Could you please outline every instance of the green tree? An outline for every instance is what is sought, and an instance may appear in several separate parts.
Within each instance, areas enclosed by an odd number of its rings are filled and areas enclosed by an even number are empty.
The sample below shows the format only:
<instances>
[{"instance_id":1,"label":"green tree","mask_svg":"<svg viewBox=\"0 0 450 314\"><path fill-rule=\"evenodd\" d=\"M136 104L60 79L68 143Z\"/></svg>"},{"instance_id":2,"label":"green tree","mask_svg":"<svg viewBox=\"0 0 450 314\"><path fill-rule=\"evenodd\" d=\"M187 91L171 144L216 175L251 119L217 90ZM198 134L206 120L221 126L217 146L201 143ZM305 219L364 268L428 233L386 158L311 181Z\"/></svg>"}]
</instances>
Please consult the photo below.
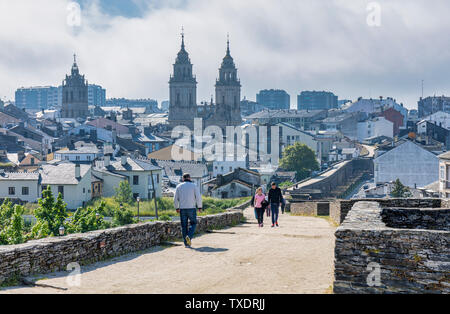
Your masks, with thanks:
<instances>
[{"instance_id":1,"label":"green tree","mask_svg":"<svg viewBox=\"0 0 450 314\"><path fill-rule=\"evenodd\" d=\"M130 185L128 181L121 181L118 188L115 189L116 193L116 201L120 203L131 204L134 202L132 190Z\"/></svg>"},{"instance_id":2,"label":"green tree","mask_svg":"<svg viewBox=\"0 0 450 314\"><path fill-rule=\"evenodd\" d=\"M8 238L8 243L11 244L19 244L24 243L25 238L24 235L24 227L25 225L24 220L22 216L24 212L24 208L21 206L17 205L15 206L14 207L14 214L12 215L10 223L6 230L6 231Z\"/></svg>"},{"instance_id":3,"label":"green tree","mask_svg":"<svg viewBox=\"0 0 450 314\"><path fill-rule=\"evenodd\" d=\"M43 191L42 198L38 200L38 207L35 211L35 216L37 220L37 224L32 228L32 234L39 238L52 235L55 236L59 234L59 228L65 225L65 221L68 216L66 205L62 198L62 194L60 192L55 202L53 194L50 187Z\"/></svg>"},{"instance_id":4,"label":"green tree","mask_svg":"<svg viewBox=\"0 0 450 314\"><path fill-rule=\"evenodd\" d=\"M113 225L116 226L122 226L132 224L136 222L134 218L133 212L131 210L123 208L119 208L114 212L113 221Z\"/></svg>"},{"instance_id":5,"label":"green tree","mask_svg":"<svg viewBox=\"0 0 450 314\"><path fill-rule=\"evenodd\" d=\"M24 211L23 207L18 205L13 206L11 201L9 199L5 199L0 207L0 245L14 244L18 244L23 243L25 239L24 234L24 228L25 224L22 216Z\"/></svg>"},{"instance_id":6,"label":"green tree","mask_svg":"<svg viewBox=\"0 0 450 314\"><path fill-rule=\"evenodd\" d=\"M104 218L102 214L105 210L105 203L101 202L98 208L79 208L74 214L71 222L68 227L68 233L83 233L91 231L99 230L108 228L111 225L104 221Z\"/></svg>"},{"instance_id":7,"label":"green tree","mask_svg":"<svg viewBox=\"0 0 450 314\"><path fill-rule=\"evenodd\" d=\"M319 170L319 164L316 158L314 151L310 149L307 145L298 142L293 145L286 148L280 161L280 167L288 171L295 171L297 174L296 179L300 181L306 178L311 175L312 171Z\"/></svg>"},{"instance_id":8,"label":"green tree","mask_svg":"<svg viewBox=\"0 0 450 314\"><path fill-rule=\"evenodd\" d=\"M412 196L412 195L409 188L401 183L400 179L397 179L394 183L393 189L392 189L391 193L391 197L396 198L408 198Z\"/></svg>"}]
</instances>

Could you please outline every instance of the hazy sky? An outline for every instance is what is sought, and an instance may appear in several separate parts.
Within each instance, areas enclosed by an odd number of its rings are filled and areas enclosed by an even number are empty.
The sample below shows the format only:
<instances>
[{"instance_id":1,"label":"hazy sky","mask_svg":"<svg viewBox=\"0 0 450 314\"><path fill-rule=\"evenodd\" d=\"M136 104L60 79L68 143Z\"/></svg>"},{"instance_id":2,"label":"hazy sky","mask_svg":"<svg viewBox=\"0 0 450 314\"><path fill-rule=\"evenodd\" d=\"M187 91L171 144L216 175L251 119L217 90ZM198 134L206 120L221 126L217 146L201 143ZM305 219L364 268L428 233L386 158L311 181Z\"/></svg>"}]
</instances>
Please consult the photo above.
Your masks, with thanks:
<instances>
[{"instance_id":1,"label":"hazy sky","mask_svg":"<svg viewBox=\"0 0 450 314\"><path fill-rule=\"evenodd\" d=\"M297 105L296 95L303 90L330 90L343 99L354 99L360 96L369 97L390 96L410 107L416 107L421 93L421 79L425 80L425 95L450 94L450 20L448 16L450 4L449 0L390 0L376 1L381 9L380 26L368 26L367 19L369 14L374 15L377 11L366 7L373 1L357 0L93 0L78 0L82 7L81 26L69 26L73 11L68 10L69 0L0 0L0 98L14 99L14 91L20 86L58 85L69 72L75 51L80 69L89 81L104 86L107 90L107 97L154 98L160 101L168 99L168 81L176 55L179 50L181 26L185 28L187 49L190 54L198 82L198 102L210 99L221 61L225 54L227 33L230 33L232 54L238 67L243 87L241 95L253 100L259 90L269 88L286 89L291 96L291 105Z\"/></svg>"}]
</instances>

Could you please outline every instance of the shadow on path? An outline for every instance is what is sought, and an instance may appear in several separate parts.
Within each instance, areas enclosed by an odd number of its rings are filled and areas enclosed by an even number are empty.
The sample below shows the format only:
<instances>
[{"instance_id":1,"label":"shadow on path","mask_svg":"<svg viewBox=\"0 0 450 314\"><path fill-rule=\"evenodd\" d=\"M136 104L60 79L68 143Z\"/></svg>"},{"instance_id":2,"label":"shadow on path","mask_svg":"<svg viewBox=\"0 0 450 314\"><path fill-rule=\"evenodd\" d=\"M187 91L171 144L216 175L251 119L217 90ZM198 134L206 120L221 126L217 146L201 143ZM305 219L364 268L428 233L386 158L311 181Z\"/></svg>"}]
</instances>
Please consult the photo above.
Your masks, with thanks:
<instances>
[{"instance_id":1,"label":"shadow on path","mask_svg":"<svg viewBox=\"0 0 450 314\"><path fill-rule=\"evenodd\" d=\"M225 252L229 250L225 248L217 248L207 247L203 247L201 248L191 248L192 250L203 253L216 253Z\"/></svg>"}]
</instances>

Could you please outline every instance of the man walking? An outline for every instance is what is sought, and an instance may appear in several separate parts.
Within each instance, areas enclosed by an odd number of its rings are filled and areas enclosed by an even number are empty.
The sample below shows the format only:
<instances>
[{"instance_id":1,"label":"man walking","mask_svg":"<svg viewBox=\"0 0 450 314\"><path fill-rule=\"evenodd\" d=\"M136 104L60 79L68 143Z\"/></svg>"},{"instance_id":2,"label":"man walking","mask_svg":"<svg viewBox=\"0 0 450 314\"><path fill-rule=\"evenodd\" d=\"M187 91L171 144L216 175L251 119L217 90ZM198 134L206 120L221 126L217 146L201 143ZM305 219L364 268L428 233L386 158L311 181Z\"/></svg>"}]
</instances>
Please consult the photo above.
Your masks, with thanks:
<instances>
[{"instance_id":1,"label":"man walking","mask_svg":"<svg viewBox=\"0 0 450 314\"><path fill-rule=\"evenodd\" d=\"M272 228L276 226L279 227L278 221L279 211L280 206L283 201L283 196L281 190L274 181L272 184L272 188L270 190L268 194L268 202L269 202L272 215Z\"/></svg>"},{"instance_id":2,"label":"man walking","mask_svg":"<svg viewBox=\"0 0 450 314\"><path fill-rule=\"evenodd\" d=\"M191 241L194 236L197 223L197 208L201 213L202 207L202 197L198 188L191 180L190 174L183 174L183 183L177 186L174 198L174 204L177 211L180 215L182 231L183 240L186 247L191 247ZM188 226L190 223L190 227Z\"/></svg>"}]
</instances>

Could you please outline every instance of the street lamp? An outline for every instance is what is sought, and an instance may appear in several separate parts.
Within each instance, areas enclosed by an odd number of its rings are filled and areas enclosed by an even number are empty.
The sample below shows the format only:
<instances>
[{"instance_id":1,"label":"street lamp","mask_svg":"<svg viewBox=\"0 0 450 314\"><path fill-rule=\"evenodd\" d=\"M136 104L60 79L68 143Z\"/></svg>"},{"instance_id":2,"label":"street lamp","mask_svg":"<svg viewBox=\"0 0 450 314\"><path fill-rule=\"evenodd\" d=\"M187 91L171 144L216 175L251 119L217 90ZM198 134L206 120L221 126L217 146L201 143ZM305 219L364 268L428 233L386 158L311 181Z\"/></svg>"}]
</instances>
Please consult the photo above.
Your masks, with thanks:
<instances>
[{"instance_id":1,"label":"street lamp","mask_svg":"<svg viewBox=\"0 0 450 314\"><path fill-rule=\"evenodd\" d=\"M64 236L65 232L65 230L64 226L61 226L59 229L59 234L60 236Z\"/></svg>"},{"instance_id":2,"label":"street lamp","mask_svg":"<svg viewBox=\"0 0 450 314\"><path fill-rule=\"evenodd\" d=\"M96 213L96 219L99 220L100 218L100 214L98 213Z\"/></svg>"},{"instance_id":3,"label":"street lamp","mask_svg":"<svg viewBox=\"0 0 450 314\"><path fill-rule=\"evenodd\" d=\"M138 222L140 221L140 197L137 197L137 208Z\"/></svg>"}]
</instances>

